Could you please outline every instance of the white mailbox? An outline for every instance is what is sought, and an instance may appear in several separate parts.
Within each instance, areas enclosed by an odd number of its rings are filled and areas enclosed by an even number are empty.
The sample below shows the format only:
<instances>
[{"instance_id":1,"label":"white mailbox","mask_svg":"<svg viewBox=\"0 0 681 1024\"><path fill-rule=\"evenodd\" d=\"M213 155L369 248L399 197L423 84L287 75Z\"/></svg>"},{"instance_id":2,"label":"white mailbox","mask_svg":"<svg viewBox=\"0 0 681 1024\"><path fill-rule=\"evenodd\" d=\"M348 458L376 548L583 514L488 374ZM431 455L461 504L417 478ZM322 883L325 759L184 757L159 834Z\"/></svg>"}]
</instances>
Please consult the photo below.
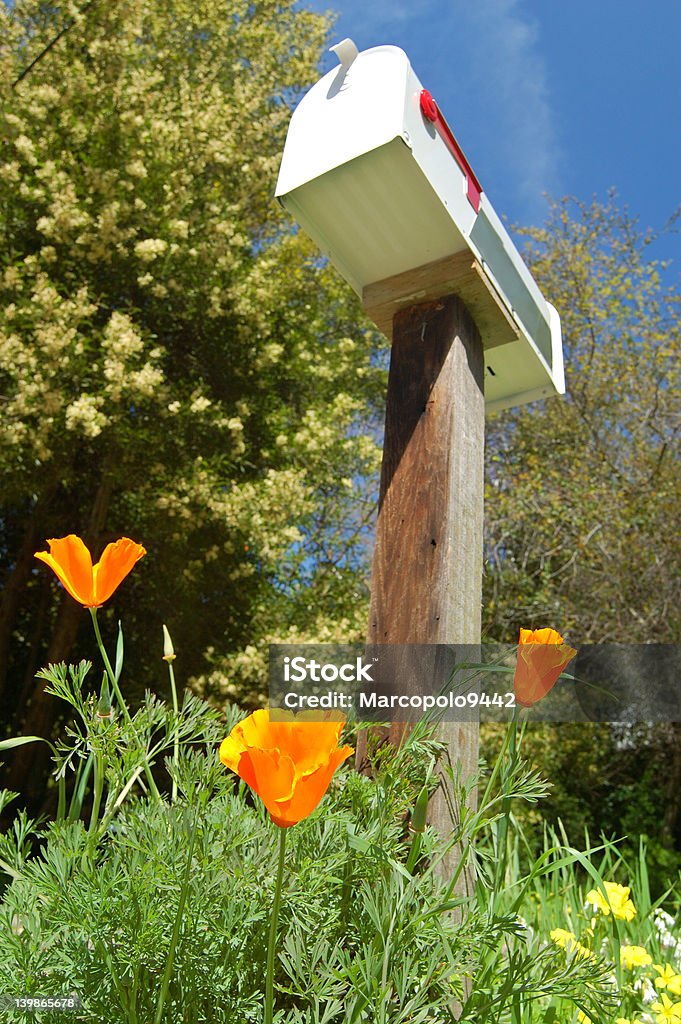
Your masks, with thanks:
<instances>
[{"instance_id":1,"label":"white mailbox","mask_svg":"<svg viewBox=\"0 0 681 1024\"><path fill-rule=\"evenodd\" d=\"M360 53L349 39L332 48L341 62L308 91L292 114L275 194L356 291L373 320L390 337L394 312L403 307L452 293L459 294L475 318L485 348L485 394L487 409L498 409L565 392L560 323L556 310L545 300L500 221L433 98L419 82L404 51L394 46L378 46Z\"/></svg>"}]
</instances>

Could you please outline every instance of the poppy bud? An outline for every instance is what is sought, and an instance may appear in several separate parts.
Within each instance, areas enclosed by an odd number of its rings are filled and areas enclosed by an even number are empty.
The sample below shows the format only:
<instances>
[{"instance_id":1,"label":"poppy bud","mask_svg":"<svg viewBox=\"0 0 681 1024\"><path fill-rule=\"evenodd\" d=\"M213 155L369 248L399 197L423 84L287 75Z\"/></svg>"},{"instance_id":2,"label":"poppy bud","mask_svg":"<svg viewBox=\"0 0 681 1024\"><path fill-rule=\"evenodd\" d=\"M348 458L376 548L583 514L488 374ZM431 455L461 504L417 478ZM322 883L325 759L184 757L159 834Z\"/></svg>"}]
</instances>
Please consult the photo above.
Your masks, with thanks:
<instances>
[{"instance_id":1,"label":"poppy bud","mask_svg":"<svg viewBox=\"0 0 681 1024\"><path fill-rule=\"evenodd\" d=\"M409 829L415 833L422 833L425 829L429 798L428 786L424 785L417 798L412 815Z\"/></svg>"},{"instance_id":2,"label":"poppy bud","mask_svg":"<svg viewBox=\"0 0 681 1024\"><path fill-rule=\"evenodd\" d=\"M97 704L96 713L97 718L104 719L109 719L113 717L108 678L104 672L99 700Z\"/></svg>"},{"instance_id":3,"label":"poppy bud","mask_svg":"<svg viewBox=\"0 0 681 1024\"><path fill-rule=\"evenodd\" d=\"M163 624L164 650L163 659L170 663L176 658L172 641L168 630L165 624Z\"/></svg>"},{"instance_id":4,"label":"poppy bud","mask_svg":"<svg viewBox=\"0 0 681 1024\"><path fill-rule=\"evenodd\" d=\"M425 831L429 798L428 786L424 784L416 800L410 823L409 828L413 835L411 846L405 869L412 874L419 860L421 848L421 840L423 832Z\"/></svg>"}]
</instances>

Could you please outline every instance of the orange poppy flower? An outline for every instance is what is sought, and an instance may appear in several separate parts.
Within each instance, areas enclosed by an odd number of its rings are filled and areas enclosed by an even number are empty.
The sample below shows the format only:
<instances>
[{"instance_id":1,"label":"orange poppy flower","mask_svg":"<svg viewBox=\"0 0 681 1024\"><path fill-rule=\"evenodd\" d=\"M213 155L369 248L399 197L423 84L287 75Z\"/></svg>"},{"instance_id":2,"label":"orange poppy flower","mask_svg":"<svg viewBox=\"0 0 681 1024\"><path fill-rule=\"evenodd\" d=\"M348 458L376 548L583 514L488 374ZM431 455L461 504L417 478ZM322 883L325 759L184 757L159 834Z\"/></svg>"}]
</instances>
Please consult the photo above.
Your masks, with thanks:
<instances>
[{"instance_id":1,"label":"orange poppy flower","mask_svg":"<svg viewBox=\"0 0 681 1024\"><path fill-rule=\"evenodd\" d=\"M125 537L107 545L99 561L93 566L90 552L80 537L72 534L63 538L47 540L51 551L35 553L35 557L47 564L54 572L69 594L84 607L95 608L107 601L134 566L147 553L143 546Z\"/></svg>"},{"instance_id":2,"label":"orange poppy flower","mask_svg":"<svg viewBox=\"0 0 681 1024\"><path fill-rule=\"evenodd\" d=\"M558 632L550 628L532 630L520 628L518 655L514 678L514 690L517 702L523 707L530 707L547 695L567 665L578 652L565 642Z\"/></svg>"},{"instance_id":3,"label":"orange poppy flower","mask_svg":"<svg viewBox=\"0 0 681 1024\"><path fill-rule=\"evenodd\" d=\"M235 726L220 748L220 760L242 778L263 801L273 822L281 828L293 826L313 812L325 794L336 768L354 752L351 746L337 747L344 720L313 721L298 719L271 721L268 709L256 711Z\"/></svg>"}]
</instances>

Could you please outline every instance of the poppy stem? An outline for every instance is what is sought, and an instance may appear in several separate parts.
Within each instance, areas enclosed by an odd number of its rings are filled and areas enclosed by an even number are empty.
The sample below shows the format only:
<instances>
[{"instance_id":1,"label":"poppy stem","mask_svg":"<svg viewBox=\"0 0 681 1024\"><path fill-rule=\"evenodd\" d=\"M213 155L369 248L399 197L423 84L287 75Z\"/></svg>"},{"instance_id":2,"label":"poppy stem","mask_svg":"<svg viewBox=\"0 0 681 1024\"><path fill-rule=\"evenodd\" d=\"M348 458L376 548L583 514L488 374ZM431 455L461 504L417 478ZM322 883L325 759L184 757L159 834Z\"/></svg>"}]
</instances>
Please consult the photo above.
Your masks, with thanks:
<instances>
[{"instance_id":1,"label":"poppy stem","mask_svg":"<svg viewBox=\"0 0 681 1024\"><path fill-rule=\"evenodd\" d=\"M95 773L93 801L87 838L88 844L88 851L92 853L96 840L96 831L98 823L104 784L104 766L101 752L97 751L94 757L94 769Z\"/></svg>"},{"instance_id":2,"label":"poppy stem","mask_svg":"<svg viewBox=\"0 0 681 1024\"><path fill-rule=\"evenodd\" d=\"M96 639L105 668L115 694L118 703L125 719L128 724L132 724L130 715L126 704L122 696L116 675L112 667L102 639L97 618L97 607L90 607L90 612L93 623Z\"/></svg>"},{"instance_id":3,"label":"poppy stem","mask_svg":"<svg viewBox=\"0 0 681 1024\"><path fill-rule=\"evenodd\" d=\"M58 803L56 820L60 822L64 820L66 813L66 799L65 778L63 774L58 776Z\"/></svg>"},{"instance_id":4,"label":"poppy stem","mask_svg":"<svg viewBox=\"0 0 681 1024\"><path fill-rule=\"evenodd\" d=\"M179 711L177 691L172 662L168 659L168 669L171 688L174 715L175 717L174 723L175 733L173 744L173 764L176 774L178 769L179 757L179 735L178 731L179 723ZM171 797L171 802L175 803L177 799L178 788L177 781L177 775L173 774Z\"/></svg>"},{"instance_id":5,"label":"poppy stem","mask_svg":"<svg viewBox=\"0 0 681 1024\"><path fill-rule=\"evenodd\" d=\"M124 718L133 733L137 742L141 745L139 737L120 689L117 676L112 667L102 639L97 618L97 607L89 607L99 650L111 685ZM144 769L149 786L156 799L160 802L161 797L153 777L148 760L145 755Z\"/></svg>"},{"instance_id":6,"label":"poppy stem","mask_svg":"<svg viewBox=\"0 0 681 1024\"><path fill-rule=\"evenodd\" d=\"M160 1024L174 966L184 912L189 892L191 871L200 807L198 796L191 828L187 858L180 891L180 896L162 979L156 1011L155 1024ZM189 813L189 805L184 812L188 819Z\"/></svg>"},{"instance_id":7,"label":"poppy stem","mask_svg":"<svg viewBox=\"0 0 681 1024\"><path fill-rule=\"evenodd\" d=\"M509 741L508 748L508 762L502 775L502 790L503 794L501 816L497 828L497 848L496 881L494 892L495 903L504 885L507 860L507 848L511 803L510 790L518 756L518 748L517 735L519 710L517 706L513 708L513 714L507 733Z\"/></svg>"},{"instance_id":8,"label":"poppy stem","mask_svg":"<svg viewBox=\"0 0 681 1024\"><path fill-rule=\"evenodd\" d=\"M279 852L277 872L271 916L268 946L264 1024L272 1024L273 1016L273 990L277 925L281 896L287 828L280 828L279 843Z\"/></svg>"}]
</instances>

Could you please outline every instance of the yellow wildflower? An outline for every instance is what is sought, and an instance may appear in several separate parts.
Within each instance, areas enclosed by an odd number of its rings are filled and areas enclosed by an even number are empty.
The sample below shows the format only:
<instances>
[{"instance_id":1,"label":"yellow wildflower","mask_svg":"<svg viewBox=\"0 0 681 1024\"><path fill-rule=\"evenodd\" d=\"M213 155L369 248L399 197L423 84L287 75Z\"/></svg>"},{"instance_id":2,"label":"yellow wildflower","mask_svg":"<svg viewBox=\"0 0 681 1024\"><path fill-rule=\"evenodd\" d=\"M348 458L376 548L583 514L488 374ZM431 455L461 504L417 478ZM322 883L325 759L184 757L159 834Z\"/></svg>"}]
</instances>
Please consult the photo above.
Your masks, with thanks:
<instances>
[{"instance_id":1,"label":"yellow wildflower","mask_svg":"<svg viewBox=\"0 0 681 1024\"><path fill-rule=\"evenodd\" d=\"M550 932L550 938L558 945L569 953L576 957L584 958L588 958L594 955L590 949L578 941L574 933L558 927Z\"/></svg>"},{"instance_id":2,"label":"yellow wildflower","mask_svg":"<svg viewBox=\"0 0 681 1024\"><path fill-rule=\"evenodd\" d=\"M591 1018L582 1011L580 1010L577 1017L579 1024L592 1024Z\"/></svg>"},{"instance_id":3,"label":"yellow wildflower","mask_svg":"<svg viewBox=\"0 0 681 1024\"><path fill-rule=\"evenodd\" d=\"M565 949L567 948L576 942L576 937L573 932L560 928L555 928L550 933L550 937L556 944Z\"/></svg>"},{"instance_id":4,"label":"yellow wildflower","mask_svg":"<svg viewBox=\"0 0 681 1024\"><path fill-rule=\"evenodd\" d=\"M651 1009L656 1015L657 1024L681 1024L681 1002L672 1003L666 993L662 993L661 998L662 1001L653 1003Z\"/></svg>"},{"instance_id":5,"label":"yellow wildflower","mask_svg":"<svg viewBox=\"0 0 681 1024\"><path fill-rule=\"evenodd\" d=\"M592 889L587 893L586 902L598 909L607 917L611 912L617 918L631 921L636 914L636 909L630 897L630 887L622 886L617 883L605 881L604 885L606 892L607 900L600 890Z\"/></svg>"},{"instance_id":6,"label":"yellow wildflower","mask_svg":"<svg viewBox=\"0 0 681 1024\"><path fill-rule=\"evenodd\" d=\"M653 964L654 969L658 972L658 976L654 981L655 987L659 989L666 988L675 995L681 995L681 976L668 963L664 965Z\"/></svg>"},{"instance_id":7,"label":"yellow wildflower","mask_svg":"<svg viewBox=\"0 0 681 1024\"><path fill-rule=\"evenodd\" d=\"M631 970L635 967L644 966L649 966L652 962L652 958L643 947L634 945L623 945L620 950L620 957L622 965Z\"/></svg>"}]
</instances>

